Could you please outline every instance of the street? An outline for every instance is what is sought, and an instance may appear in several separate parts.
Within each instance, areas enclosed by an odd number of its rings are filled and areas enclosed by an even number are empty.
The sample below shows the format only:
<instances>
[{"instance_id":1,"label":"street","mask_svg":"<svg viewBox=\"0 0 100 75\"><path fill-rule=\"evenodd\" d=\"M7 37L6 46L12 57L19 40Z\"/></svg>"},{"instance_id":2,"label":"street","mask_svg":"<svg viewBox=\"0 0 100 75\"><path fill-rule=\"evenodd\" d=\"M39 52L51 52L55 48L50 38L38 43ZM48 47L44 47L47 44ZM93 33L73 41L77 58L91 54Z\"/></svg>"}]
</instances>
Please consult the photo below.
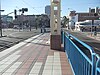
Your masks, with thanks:
<instances>
[{"instance_id":1,"label":"street","mask_svg":"<svg viewBox=\"0 0 100 75\"><path fill-rule=\"evenodd\" d=\"M17 29L3 29L3 37L0 37L0 52L18 43L21 41L22 41L28 38L38 34L40 33L40 29L35 30L37 29L32 29L32 31L26 30L20 30L20 31Z\"/></svg>"}]
</instances>

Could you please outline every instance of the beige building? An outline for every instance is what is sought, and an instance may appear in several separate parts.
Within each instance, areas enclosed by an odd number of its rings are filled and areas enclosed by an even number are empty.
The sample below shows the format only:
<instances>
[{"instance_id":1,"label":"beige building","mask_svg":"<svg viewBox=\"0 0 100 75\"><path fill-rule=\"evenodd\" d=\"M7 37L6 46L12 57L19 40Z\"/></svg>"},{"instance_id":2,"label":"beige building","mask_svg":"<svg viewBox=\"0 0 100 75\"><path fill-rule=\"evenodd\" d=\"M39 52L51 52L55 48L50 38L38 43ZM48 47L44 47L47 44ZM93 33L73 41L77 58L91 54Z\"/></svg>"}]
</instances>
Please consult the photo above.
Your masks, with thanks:
<instances>
[{"instance_id":1,"label":"beige building","mask_svg":"<svg viewBox=\"0 0 100 75\"><path fill-rule=\"evenodd\" d=\"M69 16L74 16L78 15L78 21L93 20L98 20L100 16L99 17L100 9L100 8L97 7L94 9L89 8L89 12L81 12L79 13L75 11L70 11L70 12Z\"/></svg>"},{"instance_id":2,"label":"beige building","mask_svg":"<svg viewBox=\"0 0 100 75\"><path fill-rule=\"evenodd\" d=\"M92 20L92 24L94 24L94 20L99 20L100 18L100 14L99 16L100 12L100 8L97 7L94 9L89 8L89 12L81 12L79 13L75 11L70 11L69 16L68 14L69 22L69 27L72 29L76 28L75 27L75 23L78 22L88 20Z\"/></svg>"}]
</instances>

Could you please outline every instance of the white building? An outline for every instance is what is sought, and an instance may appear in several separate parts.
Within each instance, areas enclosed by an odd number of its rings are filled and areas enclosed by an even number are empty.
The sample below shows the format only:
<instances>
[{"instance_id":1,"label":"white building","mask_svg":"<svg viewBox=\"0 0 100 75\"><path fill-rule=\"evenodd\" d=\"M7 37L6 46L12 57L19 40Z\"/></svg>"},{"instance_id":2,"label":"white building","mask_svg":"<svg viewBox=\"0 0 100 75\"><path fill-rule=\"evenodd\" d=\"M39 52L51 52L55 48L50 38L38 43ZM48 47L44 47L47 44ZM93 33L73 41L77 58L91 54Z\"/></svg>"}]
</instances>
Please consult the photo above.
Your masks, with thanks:
<instances>
[{"instance_id":1,"label":"white building","mask_svg":"<svg viewBox=\"0 0 100 75\"><path fill-rule=\"evenodd\" d=\"M94 9L89 8L89 12L81 12L77 13L76 11L70 11L69 16L68 14L69 22L69 28L74 29L75 29L75 23L78 22L85 22L87 20L92 20L92 24L95 25L99 25L97 23L98 23L100 22L95 20L99 20L100 16L99 14L100 10L100 8L97 7ZM95 23L96 23L96 24L95 24Z\"/></svg>"},{"instance_id":2,"label":"white building","mask_svg":"<svg viewBox=\"0 0 100 75\"><path fill-rule=\"evenodd\" d=\"M75 11L71 11L71 12L68 17L69 19L69 28L71 29L75 29L75 23L78 22L78 15L75 14Z\"/></svg>"},{"instance_id":3,"label":"white building","mask_svg":"<svg viewBox=\"0 0 100 75\"><path fill-rule=\"evenodd\" d=\"M69 27L73 29L75 28L75 23L78 22L78 15L74 16L70 16L69 19Z\"/></svg>"},{"instance_id":4,"label":"white building","mask_svg":"<svg viewBox=\"0 0 100 75\"><path fill-rule=\"evenodd\" d=\"M94 25L92 25L92 20L85 20L87 21L76 22L75 26L75 30L80 31L92 31L90 30L95 31L95 28L98 30L96 31L100 30L100 20L94 20Z\"/></svg>"}]
</instances>

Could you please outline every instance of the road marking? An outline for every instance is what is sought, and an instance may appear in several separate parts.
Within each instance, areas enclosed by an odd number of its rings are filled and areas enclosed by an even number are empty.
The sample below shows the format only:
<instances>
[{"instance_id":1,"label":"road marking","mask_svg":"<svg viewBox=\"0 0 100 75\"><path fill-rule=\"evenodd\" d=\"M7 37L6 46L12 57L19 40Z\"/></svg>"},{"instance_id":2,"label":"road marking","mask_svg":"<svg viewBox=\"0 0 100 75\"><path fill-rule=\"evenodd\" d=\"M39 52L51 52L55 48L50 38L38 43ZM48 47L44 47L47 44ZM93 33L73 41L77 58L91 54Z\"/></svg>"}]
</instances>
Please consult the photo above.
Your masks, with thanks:
<instances>
[{"instance_id":1,"label":"road marking","mask_svg":"<svg viewBox=\"0 0 100 75\"><path fill-rule=\"evenodd\" d=\"M40 69L42 65L42 62L36 62L32 69L31 68L30 74L39 74Z\"/></svg>"},{"instance_id":2,"label":"road marking","mask_svg":"<svg viewBox=\"0 0 100 75\"><path fill-rule=\"evenodd\" d=\"M36 40L32 41L32 43L38 43L40 41L38 39L34 39Z\"/></svg>"},{"instance_id":3,"label":"road marking","mask_svg":"<svg viewBox=\"0 0 100 75\"><path fill-rule=\"evenodd\" d=\"M0 53L0 58L8 54L13 51L14 51L20 47L26 44L27 43L22 42L20 43L15 45L1 52Z\"/></svg>"},{"instance_id":4,"label":"road marking","mask_svg":"<svg viewBox=\"0 0 100 75\"><path fill-rule=\"evenodd\" d=\"M24 41L26 42L30 42L34 39L39 37L41 34L34 36Z\"/></svg>"},{"instance_id":5,"label":"road marking","mask_svg":"<svg viewBox=\"0 0 100 75\"><path fill-rule=\"evenodd\" d=\"M44 40L39 40L38 43L42 43L43 41Z\"/></svg>"},{"instance_id":6,"label":"road marking","mask_svg":"<svg viewBox=\"0 0 100 75\"><path fill-rule=\"evenodd\" d=\"M53 58L55 57L51 56L47 56L47 58L44 68L42 75L52 75L53 63Z\"/></svg>"},{"instance_id":7,"label":"road marking","mask_svg":"<svg viewBox=\"0 0 100 75\"><path fill-rule=\"evenodd\" d=\"M32 44L30 43L25 46L30 46Z\"/></svg>"},{"instance_id":8,"label":"road marking","mask_svg":"<svg viewBox=\"0 0 100 75\"><path fill-rule=\"evenodd\" d=\"M59 52L54 52L54 56L53 69L53 74L51 75L62 75L61 67L60 56ZM60 65L55 65L55 64L59 64Z\"/></svg>"},{"instance_id":9,"label":"road marking","mask_svg":"<svg viewBox=\"0 0 100 75\"><path fill-rule=\"evenodd\" d=\"M14 63L7 71L4 71L6 72L1 75L12 75L13 72L20 66L22 62L18 62Z\"/></svg>"},{"instance_id":10,"label":"road marking","mask_svg":"<svg viewBox=\"0 0 100 75\"><path fill-rule=\"evenodd\" d=\"M8 61L3 63L0 67L0 72L2 72L4 70L15 61L20 57L20 55L16 55Z\"/></svg>"},{"instance_id":11,"label":"road marking","mask_svg":"<svg viewBox=\"0 0 100 75\"><path fill-rule=\"evenodd\" d=\"M1 58L6 55L12 52L13 51L14 51L20 47L26 44L25 41L28 42L30 42L35 38L39 37L41 34L34 36L22 42L20 42L20 43L13 46L1 52L0 53L0 58Z\"/></svg>"},{"instance_id":12,"label":"road marking","mask_svg":"<svg viewBox=\"0 0 100 75\"><path fill-rule=\"evenodd\" d=\"M6 58L1 61L0 60L0 64L2 64L10 60L12 60L12 58L16 57L16 55L20 52L22 51L20 50L18 51L17 51L11 55L10 55Z\"/></svg>"}]
</instances>

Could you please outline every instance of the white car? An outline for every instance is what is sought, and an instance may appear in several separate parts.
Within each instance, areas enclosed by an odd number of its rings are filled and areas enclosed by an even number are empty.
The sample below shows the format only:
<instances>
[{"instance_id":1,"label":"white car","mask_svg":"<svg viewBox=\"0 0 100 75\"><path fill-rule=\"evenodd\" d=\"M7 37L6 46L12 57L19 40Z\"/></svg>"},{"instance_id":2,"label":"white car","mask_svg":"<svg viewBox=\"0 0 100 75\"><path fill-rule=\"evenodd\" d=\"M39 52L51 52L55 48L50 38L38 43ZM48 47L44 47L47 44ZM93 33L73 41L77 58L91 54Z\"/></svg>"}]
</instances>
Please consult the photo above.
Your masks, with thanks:
<instances>
[{"instance_id":1,"label":"white car","mask_svg":"<svg viewBox=\"0 0 100 75\"><path fill-rule=\"evenodd\" d=\"M15 29L19 29L19 26L18 25L14 25L13 29L14 28Z\"/></svg>"}]
</instances>

